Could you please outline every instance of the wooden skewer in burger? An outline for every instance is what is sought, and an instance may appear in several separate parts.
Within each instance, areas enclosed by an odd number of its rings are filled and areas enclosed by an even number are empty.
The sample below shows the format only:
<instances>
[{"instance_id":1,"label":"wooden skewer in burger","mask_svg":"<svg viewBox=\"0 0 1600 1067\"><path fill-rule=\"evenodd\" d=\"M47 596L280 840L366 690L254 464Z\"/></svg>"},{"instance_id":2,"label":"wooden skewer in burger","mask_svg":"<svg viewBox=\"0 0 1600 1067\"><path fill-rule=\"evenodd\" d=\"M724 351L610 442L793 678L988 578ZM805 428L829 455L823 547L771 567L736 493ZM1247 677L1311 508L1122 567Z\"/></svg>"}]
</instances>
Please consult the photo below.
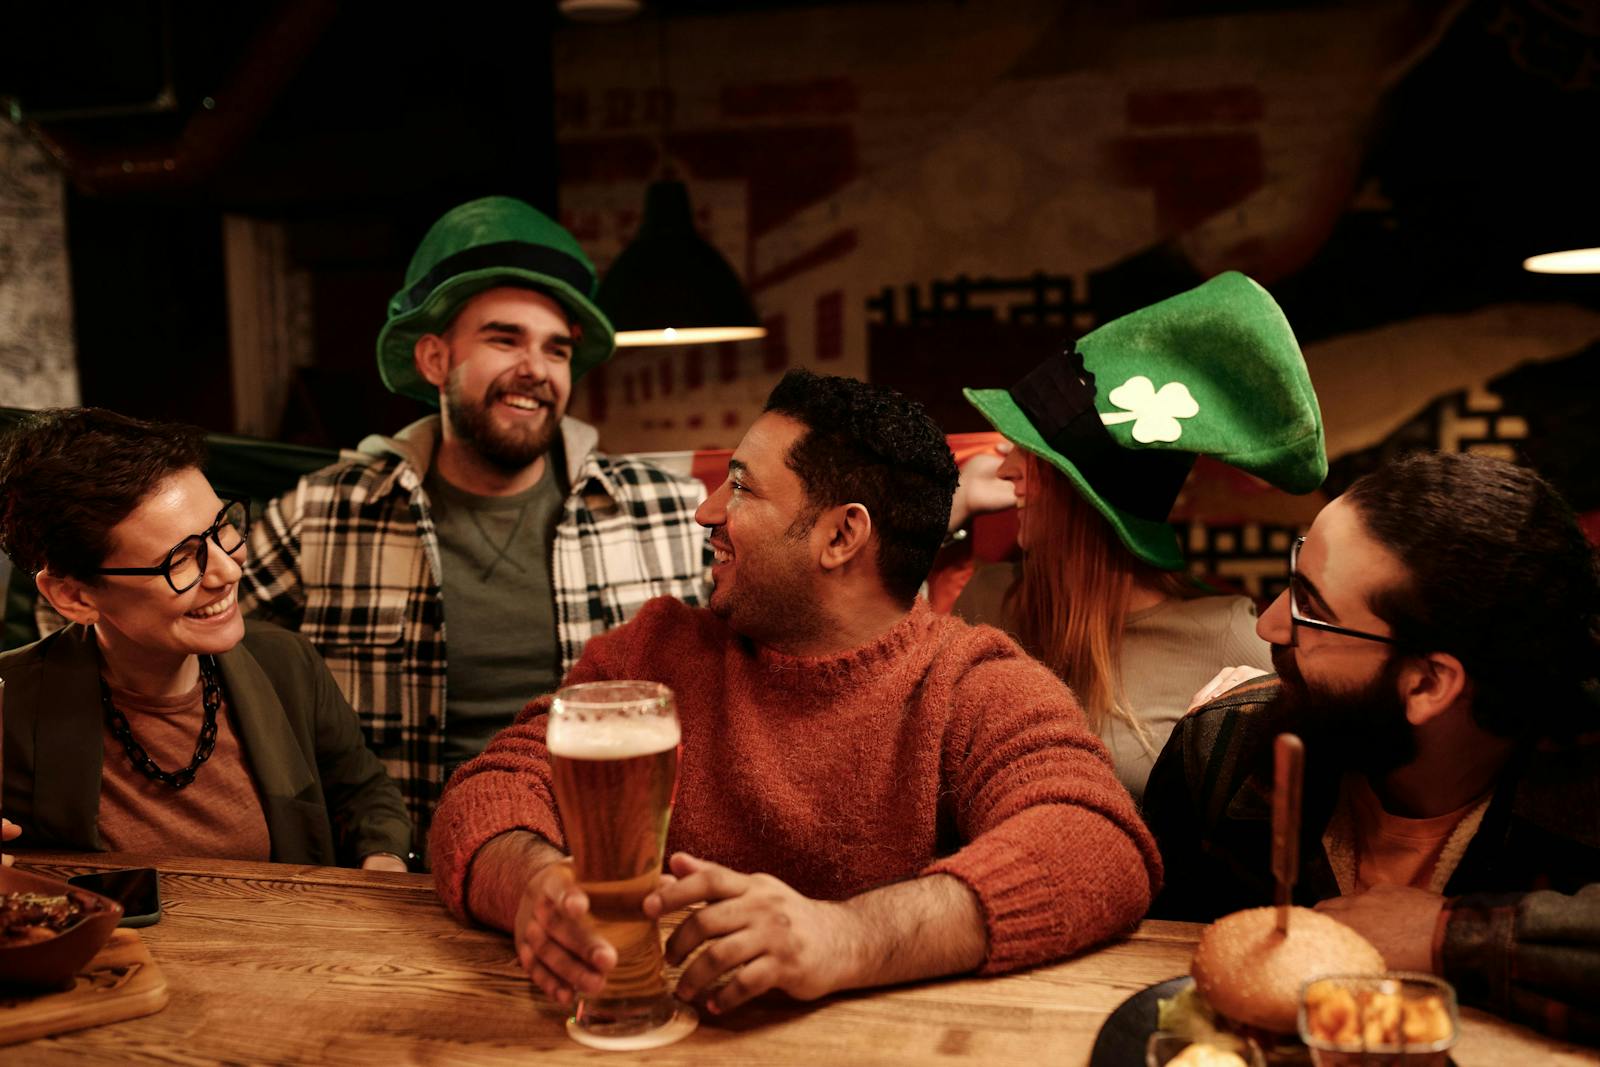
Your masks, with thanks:
<instances>
[{"instance_id":1,"label":"wooden skewer in burger","mask_svg":"<svg viewBox=\"0 0 1600 1067\"><path fill-rule=\"evenodd\" d=\"M1218 1016L1218 1023L1266 1037L1265 1045L1277 1036L1295 1034L1302 986L1311 979L1330 974L1382 974L1386 965L1379 951L1354 930L1318 912L1291 904L1298 863L1304 752L1302 740L1293 734L1281 734L1275 741L1273 817L1273 869L1276 882L1275 906L1241 910L1215 921L1202 936L1190 968L1197 990Z\"/></svg>"}]
</instances>

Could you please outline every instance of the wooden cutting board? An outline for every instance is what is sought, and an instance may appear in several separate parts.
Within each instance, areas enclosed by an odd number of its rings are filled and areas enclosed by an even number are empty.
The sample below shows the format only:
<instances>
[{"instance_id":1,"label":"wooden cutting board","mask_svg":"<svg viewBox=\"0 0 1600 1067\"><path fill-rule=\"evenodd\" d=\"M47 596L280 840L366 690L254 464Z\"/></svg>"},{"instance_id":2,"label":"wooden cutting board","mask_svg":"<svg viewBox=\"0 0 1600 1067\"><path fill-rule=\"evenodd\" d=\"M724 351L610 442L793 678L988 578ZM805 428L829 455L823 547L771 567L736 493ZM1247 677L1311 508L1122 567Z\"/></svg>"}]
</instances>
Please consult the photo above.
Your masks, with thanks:
<instances>
[{"instance_id":1,"label":"wooden cutting board","mask_svg":"<svg viewBox=\"0 0 1600 1067\"><path fill-rule=\"evenodd\" d=\"M0 1046L151 1014L164 1008L169 998L166 979L135 930L119 928L76 977L70 990L20 997L0 997Z\"/></svg>"}]
</instances>

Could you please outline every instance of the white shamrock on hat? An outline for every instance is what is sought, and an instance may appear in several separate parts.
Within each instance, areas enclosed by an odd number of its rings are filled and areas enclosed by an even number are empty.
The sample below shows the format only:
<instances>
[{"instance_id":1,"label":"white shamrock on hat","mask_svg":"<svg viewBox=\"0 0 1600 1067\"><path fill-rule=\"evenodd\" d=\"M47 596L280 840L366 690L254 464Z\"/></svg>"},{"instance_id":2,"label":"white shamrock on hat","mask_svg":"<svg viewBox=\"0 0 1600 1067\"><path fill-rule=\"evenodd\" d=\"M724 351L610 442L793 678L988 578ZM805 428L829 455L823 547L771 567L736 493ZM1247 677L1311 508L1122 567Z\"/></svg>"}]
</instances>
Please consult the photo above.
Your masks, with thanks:
<instances>
[{"instance_id":1,"label":"white shamrock on hat","mask_svg":"<svg viewBox=\"0 0 1600 1067\"><path fill-rule=\"evenodd\" d=\"M1102 423L1109 426L1133 421L1132 438L1142 444L1177 441L1183 433L1178 419L1194 417L1199 411L1199 406L1184 383L1168 382L1158 392L1148 377L1138 374L1109 392L1108 399L1124 411L1101 414Z\"/></svg>"}]
</instances>

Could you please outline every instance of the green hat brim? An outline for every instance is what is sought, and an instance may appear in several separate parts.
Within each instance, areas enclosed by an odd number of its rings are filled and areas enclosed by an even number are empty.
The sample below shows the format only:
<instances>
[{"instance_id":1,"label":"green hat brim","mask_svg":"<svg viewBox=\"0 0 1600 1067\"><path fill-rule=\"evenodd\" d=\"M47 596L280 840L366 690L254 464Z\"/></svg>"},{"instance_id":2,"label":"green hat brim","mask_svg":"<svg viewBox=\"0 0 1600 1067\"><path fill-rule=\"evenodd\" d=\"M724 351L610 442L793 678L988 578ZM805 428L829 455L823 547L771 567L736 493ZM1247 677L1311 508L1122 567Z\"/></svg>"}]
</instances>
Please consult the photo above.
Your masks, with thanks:
<instances>
[{"instance_id":1,"label":"green hat brim","mask_svg":"<svg viewBox=\"0 0 1600 1067\"><path fill-rule=\"evenodd\" d=\"M461 273L440 284L418 308L388 320L378 335L377 350L380 377L390 391L410 397L437 408L439 391L418 372L415 363L415 344L422 336L445 331L466 302L478 294L498 286L526 284L548 292L580 326L582 338L572 354L571 377L574 384L595 366L607 360L614 349L614 334L610 323L589 298L564 281L543 273L517 268L498 267Z\"/></svg>"},{"instance_id":2,"label":"green hat brim","mask_svg":"<svg viewBox=\"0 0 1600 1067\"><path fill-rule=\"evenodd\" d=\"M1144 562L1163 570L1174 571L1185 569L1185 562L1176 531L1169 523L1154 521L1131 514L1104 499L1070 460L1048 444L1005 389L965 389L963 394L994 428L1013 443L1044 460L1063 473L1081 496L1096 508L1109 523L1125 546Z\"/></svg>"}]
</instances>

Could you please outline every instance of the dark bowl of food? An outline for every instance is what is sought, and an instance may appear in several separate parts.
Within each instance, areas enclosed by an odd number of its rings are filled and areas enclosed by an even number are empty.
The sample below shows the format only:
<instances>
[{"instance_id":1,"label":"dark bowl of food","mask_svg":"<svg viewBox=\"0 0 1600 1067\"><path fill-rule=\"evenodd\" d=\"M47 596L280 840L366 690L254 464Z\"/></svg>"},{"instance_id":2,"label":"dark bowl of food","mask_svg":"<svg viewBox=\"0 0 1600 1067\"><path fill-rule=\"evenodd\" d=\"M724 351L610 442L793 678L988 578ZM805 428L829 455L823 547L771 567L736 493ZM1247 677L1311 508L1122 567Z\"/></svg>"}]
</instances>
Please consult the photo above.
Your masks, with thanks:
<instances>
[{"instance_id":1,"label":"dark bowl of food","mask_svg":"<svg viewBox=\"0 0 1600 1067\"><path fill-rule=\"evenodd\" d=\"M33 990L67 987L81 968L97 953L115 930L123 913L120 903L56 879L0 867L0 989L27 988Z\"/></svg>"}]
</instances>

